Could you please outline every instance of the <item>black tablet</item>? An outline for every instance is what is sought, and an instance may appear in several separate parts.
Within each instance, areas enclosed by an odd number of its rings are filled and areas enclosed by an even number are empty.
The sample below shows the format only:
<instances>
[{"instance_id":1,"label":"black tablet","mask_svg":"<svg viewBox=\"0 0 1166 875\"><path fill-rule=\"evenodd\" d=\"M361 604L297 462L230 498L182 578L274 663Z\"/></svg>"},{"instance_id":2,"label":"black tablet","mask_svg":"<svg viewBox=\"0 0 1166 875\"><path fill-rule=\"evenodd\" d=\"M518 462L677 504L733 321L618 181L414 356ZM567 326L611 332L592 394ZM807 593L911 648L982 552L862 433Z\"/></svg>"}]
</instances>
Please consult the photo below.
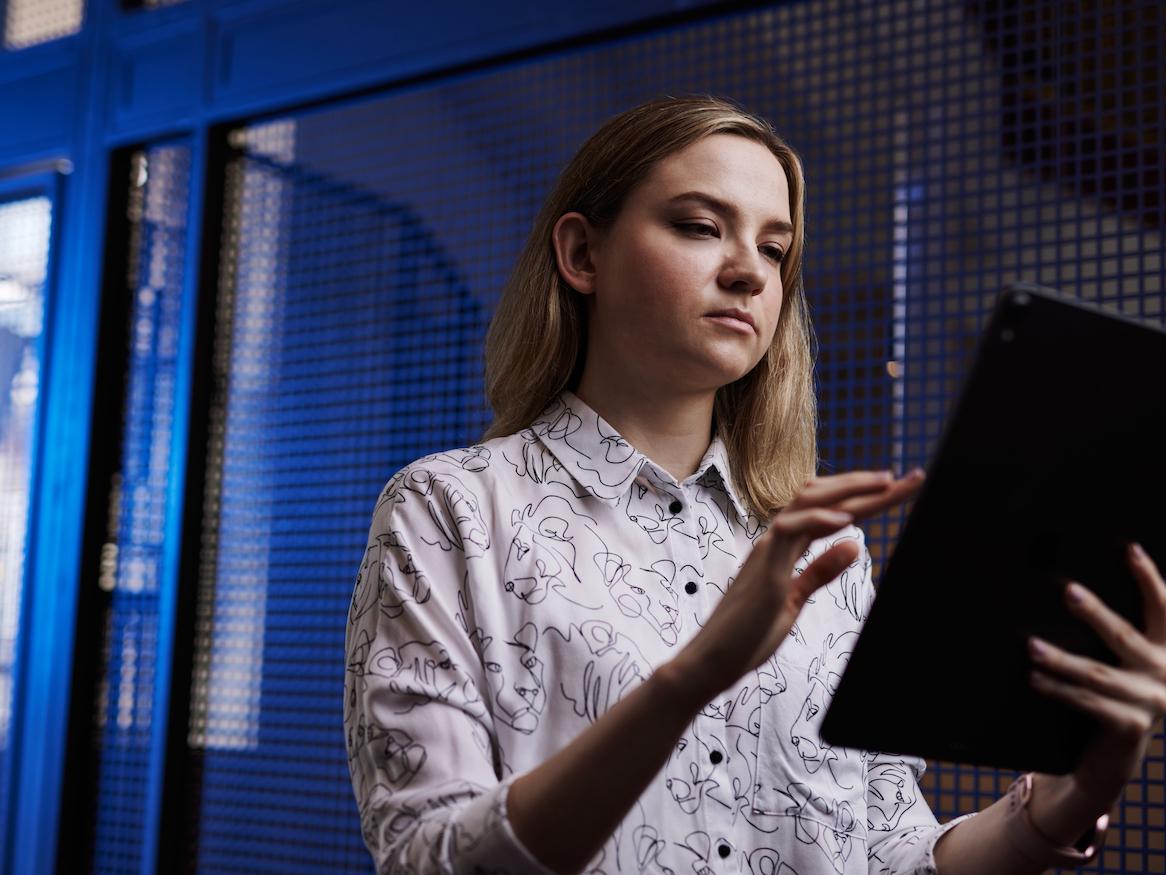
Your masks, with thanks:
<instances>
[{"instance_id":1,"label":"black tablet","mask_svg":"<svg viewBox=\"0 0 1166 875\"><path fill-rule=\"evenodd\" d=\"M1166 560L1166 331L1042 287L1015 283L1002 291L929 465L925 484L915 500L880 579L876 599L822 725L822 739L832 744L1020 770L1065 773L1072 770L1097 727L1091 718L1030 688L1026 639L1033 633L1074 652L1116 663L1102 640L1063 606L1063 580L1079 580L1141 627L1141 593L1124 557L1124 542L1137 539L1162 568Z\"/></svg>"}]
</instances>

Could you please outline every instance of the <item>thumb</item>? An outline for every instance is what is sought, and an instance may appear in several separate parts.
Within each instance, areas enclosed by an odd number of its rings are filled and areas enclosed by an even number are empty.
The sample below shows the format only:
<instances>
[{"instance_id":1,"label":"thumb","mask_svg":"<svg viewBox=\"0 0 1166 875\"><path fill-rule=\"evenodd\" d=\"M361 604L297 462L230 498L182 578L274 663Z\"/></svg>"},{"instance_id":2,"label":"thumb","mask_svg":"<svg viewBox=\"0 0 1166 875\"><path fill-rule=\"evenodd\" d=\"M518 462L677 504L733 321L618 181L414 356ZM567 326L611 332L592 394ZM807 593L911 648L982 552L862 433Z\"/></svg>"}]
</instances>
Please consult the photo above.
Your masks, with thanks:
<instances>
[{"instance_id":1,"label":"thumb","mask_svg":"<svg viewBox=\"0 0 1166 875\"><path fill-rule=\"evenodd\" d=\"M860 546L856 540L846 539L835 544L818 556L793 582L799 602L803 602L818 589L836 578L860 556Z\"/></svg>"}]
</instances>

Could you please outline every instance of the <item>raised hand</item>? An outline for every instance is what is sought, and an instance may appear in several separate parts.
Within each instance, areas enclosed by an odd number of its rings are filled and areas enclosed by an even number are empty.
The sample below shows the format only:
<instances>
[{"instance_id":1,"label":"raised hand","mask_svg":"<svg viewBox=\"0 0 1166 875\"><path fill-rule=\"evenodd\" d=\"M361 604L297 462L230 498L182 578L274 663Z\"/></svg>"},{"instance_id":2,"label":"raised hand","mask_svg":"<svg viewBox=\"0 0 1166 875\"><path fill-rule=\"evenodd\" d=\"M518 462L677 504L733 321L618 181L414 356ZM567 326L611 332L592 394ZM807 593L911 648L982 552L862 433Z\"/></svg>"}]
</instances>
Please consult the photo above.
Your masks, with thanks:
<instances>
[{"instance_id":1,"label":"raised hand","mask_svg":"<svg viewBox=\"0 0 1166 875\"><path fill-rule=\"evenodd\" d=\"M1104 729L1086 752L1073 777L1080 790L1097 803L1097 810L1104 810L1117 799L1128 780L1138 772L1154 731L1166 711L1166 581L1152 559L1136 545L1130 545L1128 561L1143 594L1145 631L1138 629L1110 608L1088 588L1071 581L1066 588L1066 601L1071 611L1096 631L1121 662L1113 666L1066 651L1036 637L1029 641L1030 654L1038 667L1030 676L1033 687L1096 717Z\"/></svg>"},{"instance_id":2,"label":"raised hand","mask_svg":"<svg viewBox=\"0 0 1166 875\"><path fill-rule=\"evenodd\" d=\"M700 684L701 694L711 698L767 659L785 639L806 600L815 590L831 581L858 558L854 541L844 540L823 552L799 575L794 575L794 566L813 540L831 535L855 521L873 515L911 498L924 480L921 468L896 481L891 472L853 472L812 478L786 507L773 517L766 532L759 537L730 587L702 629L675 659L694 684Z\"/></svg>"}]
</instances>

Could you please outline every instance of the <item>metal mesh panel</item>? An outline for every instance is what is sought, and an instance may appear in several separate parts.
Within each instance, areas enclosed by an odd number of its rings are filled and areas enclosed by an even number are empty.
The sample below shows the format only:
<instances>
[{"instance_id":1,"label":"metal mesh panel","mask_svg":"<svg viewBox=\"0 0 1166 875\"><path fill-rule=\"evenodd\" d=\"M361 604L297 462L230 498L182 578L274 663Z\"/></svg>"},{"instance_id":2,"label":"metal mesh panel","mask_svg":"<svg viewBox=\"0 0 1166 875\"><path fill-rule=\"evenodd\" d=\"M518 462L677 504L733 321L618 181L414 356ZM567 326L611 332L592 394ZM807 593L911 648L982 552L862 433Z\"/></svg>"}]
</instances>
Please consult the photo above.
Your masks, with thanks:
<instances>
[{"instance_id":1,"label":"metal mesh panel","mask_svg":"<svg viewBox=\"0 0 1166 875\"><path fill-rule=\"evenodd\" d=\"M9 795L13 743L17 644L20 624L25 567L36 415L42 359L41 343L53 202L42 196L0 203L0 859L4 858L10 800Z\"/></svg>"},{"instance_id":2,"label":"metal mesh panel","mask_svg":"<svg viewBox=\"0 0 1166 875\"><path fill-rule=\"evenodd\" d=\"M361 870L368 857L350 823L352 799L335 707L343 660L343 629L330 628L329 619L345 614L351 593L346 563L361 541L369 495L378 491L386 457L402 464L419 438L400 442L391 425L394 410L413 407L421 437L452 442L472 438L484 419L475 387L480 369L474 341L484 329L486 310L473 296L443 241L406 198L388 197L381 187L320 172L314 160L332 161L325 127L281 122L236 132L235 142L246 154L229 167L215 362L219 391L211 426L189 739L201 792L196 855L199 871L335 871L338 864Z\"/></svg>"},{"instance_id":3,"label":"metal mesh panel","mask_svg":"<svg viewBox=\"0 0 1166 875\"><path fill-rule=\"evenodd\" d=\"M195 770L186 855L199 872L367 872L345 763L339 718L345 617L375 495L398 466L428 452L471 443L487 425L479 354L488 314L554 176L585 137L609 115L661 93L710 92L731 97L772 120L805 158L809 192L806 284L821 342L822 451L828 469L915 464L927 460L992 298L1004 280L1039 281L1152 318L1162 318L1162 63L1148 47L1162 44L1161 19L1138 3L1067 14L1054 2L1007 9L979 4L896 0L878 4L798 3L688 24L452 81L237 130L232 141L242 154L229 168L217 334L218 395L212 417L190 743ZM1157 741L1142 778L1132 782L1100 866L1102 872L1163 871L1162 749ZM941 820L993 801L1012 775L935 763L924 786ZM902 521L893 515L867 526L877 573Z\"/></svg>"},{"instance_id":4,"label":"metal mesh panel","mask_svg":"<svg viewBox=\"0 0 1166 875\"><path fill-rule=\"evenodd\" d=\"M128 351L121 425L121 457L111 485L108 536L102 548L98 585L104 591L99 674L92 740L97 773L95 804L86 808L94 820L94 871L106 873L141 871L145 823L148 819L152 737L156 721L167 719L154 713L160 589L171 467L170 453L173 428L191 155L187 145L164 145L135 153L131 158L127 220L130 228L127 276L122 294L128 296Z\"/></svg>"},{"instance_id":5,"label":"metal mesh panel","mask_svg":"<svg viewBox=\"0 0 1166 875\"><path fill-rule=\"evenodd\" d=\"M4 49L18 49L53 40L79 32L82 24L84 0L5 0L6 14L4 28Z\"/></svg>"}]
</instances>

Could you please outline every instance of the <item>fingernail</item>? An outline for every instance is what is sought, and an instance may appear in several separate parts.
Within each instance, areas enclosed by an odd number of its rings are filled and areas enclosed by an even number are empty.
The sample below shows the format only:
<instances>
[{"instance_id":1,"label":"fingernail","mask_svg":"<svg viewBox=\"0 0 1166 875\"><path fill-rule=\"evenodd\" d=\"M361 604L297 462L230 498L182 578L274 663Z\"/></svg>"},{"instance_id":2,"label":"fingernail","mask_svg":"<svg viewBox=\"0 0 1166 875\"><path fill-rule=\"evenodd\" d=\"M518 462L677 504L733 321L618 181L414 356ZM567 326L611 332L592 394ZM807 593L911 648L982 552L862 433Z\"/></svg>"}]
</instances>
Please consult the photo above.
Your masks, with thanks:
<instances>
[{"instance_id":1,"label":"fingernail","mask_svg":"<svg viewBox=\"0 0 1166 875\"><path fill-rule=\"evenodd\" d=\"M1085 593L1083 587L1076 583L1070 583L1067 588L1067 598L1070 603L1077 605L1083 604L1085 598Z\"/></svg>"},{"instance_id":2,"label":"fingernail","mask_svg":"<svg viewBox=\"0 0 1166 875\"><path fill-rule=\"evenodd\" d=\"M1048 655L1049 650L1046 644L1036 637L1031 637L1029 640L1029 647L1031 652L1034 656L1041 657Z\"/></svg>"},{"instance_id":3,"label":"fingernail","mask_svg":"<svg viewBox=\"0 0 1166 875\"><path fill-rule=\"evenodd\" d=\"M1132 559L1139 562L1145 561L1146 553L1139 543L1134 542L1129 544L1129 552Z\"/></svg>"},{"instance_id":4,"label":"fingernail","mask_svg":"<svg viewBox=\"0 0 1166 875\"><path fill-rule=\"evenodd\" d=\"M919 480L924 479L925 475L925 470L920 467L916 467L910 472L909 476L914 479Z\"/></svg>"}]
</instances>

